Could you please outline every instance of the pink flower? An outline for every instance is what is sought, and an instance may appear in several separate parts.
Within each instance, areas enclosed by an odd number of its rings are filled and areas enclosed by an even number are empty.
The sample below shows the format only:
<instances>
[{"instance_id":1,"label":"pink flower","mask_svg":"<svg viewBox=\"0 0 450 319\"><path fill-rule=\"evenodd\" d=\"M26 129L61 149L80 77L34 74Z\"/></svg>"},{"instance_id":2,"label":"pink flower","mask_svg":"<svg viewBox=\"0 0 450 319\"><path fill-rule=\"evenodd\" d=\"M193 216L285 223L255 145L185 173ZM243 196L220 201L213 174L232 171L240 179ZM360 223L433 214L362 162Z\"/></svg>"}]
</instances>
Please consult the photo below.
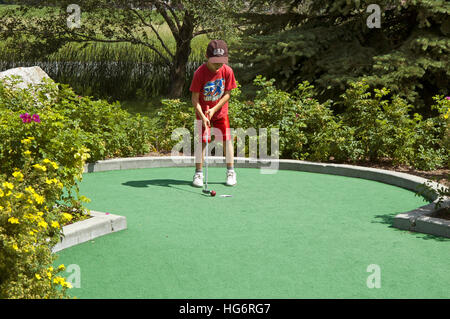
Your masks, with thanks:
<instances>
[{"instance_id":1,"label":"pink flower","mask_svg":"<svg viewBox=\"0 0 450 319\"><path fill-rule=\"evenodd\" d=\"M34 121L38 123L40 123L40 119L38 114L33 114L32 119Z\"/></svg>"},{"instance_id":2,"label":"pink flower","mask_svg":"<svg viewBox=\"0 0 450 319\"><path fill-rule=\"evenodd\" d=\"M22 114L20 116L21 120L22 118L23 123L30 123L32 121L39 123L40 123L40 119L38 114L34 114L31 116L30 114L26 113Z\"/></svg>"},{"instance_id":3,"label":"pink flower","mask_svg":"<svg viewBox=\"0 0 450 319\"><path fill-rule=\"evenodd\" d=\"M450 100L450 96L447 96L446 99L449 100Z\"/></svg>"},{"instance_id":4,"label":"pink flower","mask_svg":"<svg viewBox=\"0 0 450 319\"><path fill-rule=\"evenodd\" d=\"M23 123L27 123L31 122L31 115L30 115L27 113L23 114L21 114L20 117L22 119Z\"/></svg>"},{"instance_id":5,"label":"pink flower","mask_svg":"<svg viewBox=\"0 0 450 319\"><path fill-rule=\"evenodd\" d=\"M41 122L38 114L34 114L31 116L30 114L26 113L22 114L21 113L20 118L21 118L23 123L30 123L32 121L39 123Z\"/></svg>"}]
</instances>

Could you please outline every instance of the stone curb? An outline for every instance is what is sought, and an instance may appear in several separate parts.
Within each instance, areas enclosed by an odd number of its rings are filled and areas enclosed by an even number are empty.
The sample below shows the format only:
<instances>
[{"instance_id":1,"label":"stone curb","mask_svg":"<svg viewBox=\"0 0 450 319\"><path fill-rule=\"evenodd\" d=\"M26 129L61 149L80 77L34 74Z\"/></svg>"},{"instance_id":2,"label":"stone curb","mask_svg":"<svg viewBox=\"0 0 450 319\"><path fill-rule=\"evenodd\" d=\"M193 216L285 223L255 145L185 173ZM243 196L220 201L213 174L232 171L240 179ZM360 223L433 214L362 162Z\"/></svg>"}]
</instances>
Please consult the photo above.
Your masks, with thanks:
<instances>
[{"instance_id":1,"label":"stone curb","mask_svg":"<svg viewBox=\"0 0 450 319\"><path fill-rule=\"evenodd\" d=\"M58 243L52 248L52 252L54 253L73 246L89 241L95 238L126 229L127 225L126 217L113 214L105 213L91 210L90 212L91 218L68 225L63 227L63 233L64 235Z\"/></svg>"},{"instance_id":2,"label":"stone curb","mask_svg":"<svg viewBox=\"0 0 450 319\"><path fill-rule=\"evenodd\" d=\"M328 174L372 180L404 188L416 192L418 192L423 184L428 181L427 179L404 173L390 171L381 169L342 164L319 163L295 160L278 160L235 157L235 168L259 168L265 174L276 173L276 169L303 171L308 172ZM437 193L431 192L423 195L433 202L408 212L403 213L396 215L393 222L393 226L400 229L430 234L438 236L450 237L450 222L443 219L428 217L435 211L434 207L438 199ZM166 167L192 167L194 164L194 156L162 156L160 157L145 157L119 158L107 160L101 160L94 163L87 163L84 168L84 173L114 170L147 168ZM210 156L208 165L214 167L225 165L225 157ZM434 182L428 183L434 191L445 186ZM446 197L441 207L446 207L450 206L450 199Z\"/></svg>"}]
</instances>

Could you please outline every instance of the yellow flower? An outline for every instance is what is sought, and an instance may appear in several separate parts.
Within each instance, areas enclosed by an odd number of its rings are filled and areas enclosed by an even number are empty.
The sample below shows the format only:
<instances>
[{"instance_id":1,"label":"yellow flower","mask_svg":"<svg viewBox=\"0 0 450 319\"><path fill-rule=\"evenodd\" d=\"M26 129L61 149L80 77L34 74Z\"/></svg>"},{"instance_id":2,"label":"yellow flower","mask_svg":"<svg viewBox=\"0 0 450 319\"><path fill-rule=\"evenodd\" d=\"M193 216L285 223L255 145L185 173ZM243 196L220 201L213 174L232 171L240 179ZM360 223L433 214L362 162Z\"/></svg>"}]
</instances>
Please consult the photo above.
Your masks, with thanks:
<instances>
[{"instance_id":1,"label":"yellow flower","mask_svg":"<svg viewBox=\"0 0 450 319\"><path fill-rule=\"evenodd\" d=\"M52 162L48 159L46 158L42 161L45 163L49 163Z\"/></svg>"},{"instance_id":2,"label":"yellow flower","mask_svg":"<svg viewBox=\"0 0 450 319\"><path fill-rule=\"evenodd\" d=\"M18 199L22 198L23 194L24 193L19 193L14 196Z\"/></svg>"},{"instance_id":3,"label":"yellow flower","mask_svg":"<svg viewBox=\"0 0 450 319\"><path fill-rule=\"evenodd\" d=\"M58 270L64 271L65 270L65 266L66 265L62 264L58 266Z\"/></svg>"},{"instance_id":4,"label":"yellow flower","mask_svg":"<svg viewBox=\"0 0 450 319\"><path fill-rule=\"evenodd\" d=\"M14 178L18 179L19 181L23 181L24 175L19 171L17 171L12 174Z\"/></svg>"},{"instance_id":5,"label":"yellow flower","mask_svg":"<svg viewBox=\"0 0 450 319\"><path fill-rule=\"evenodd\" d=\"M25 138L27 139L23 139L22 138L21 143L26 145L31 143L31 139L29 138Z\"/></svg>"},{"instance_id":6,"label":"yellow flower","mask_svg":"<svg viewBox=\"0 0 450 319\"><path fill-rule=\"evenodd\" d=\"M0 211L2 211L4 207L2 206L0 206Z\"/></svg>"},{"instance_id":7,"label":"yellow flower","mask_svg":"<svg viewBox=\"0 0 450 319\"><path fill-rule=\"evenodd\" d=\"M35 276L39 281L41 278L42 277L38 274L35 274Z\"/></svg>"},{"instance_id":8,"label":"yellow flower","mask_svg":"<svg viewBox=\"0 0 450 319\"><path fill-rule=\"evenodd\" d=\"M46 229L48 225L45 221L39 221L38 226L40 226Z\"/></svg>"},{"instance_id":9,"label":"yellow flower","mask_svg":"<svg viewBox=\"0 0 450 319\"><path fill-rule=\"evenodd\" d=\"M19 224L19 219L14 217L10 217L8 220L9 223L14 224Z\"/></svg>"},{"instance_id":10,"label":"yellow flower","mask_svg":"<svg viewBox=\"0 0 450 319\"><path fill-rule=\"evenodd\" d=\"M71 221L73 217L71 214L66 213L62 213L64 219L68 221Z\"/></svg>"},{"instance_id":11,"label":"yellow flower","mask_svg":"<svg viewBox=\"0 0 450 319\"><path fill-rule=\"evenodd\" d=\"M51 272L47 272L47 276L50 280L52 276Z\"/></svg>"},{"instance_id":12,"label":"yellow flower","mask_svg":"<svg viewBox=\"0 0 450 319\"><path fill-rule=\"evenodd\" d=\"M48 169L46 167L39 164L36 164L32 166L43 171L45 171Z\"/></svg>"},{"instance_id":13,"label":"yellow flower","mask_svg":"<svg viewBox=\"0 0 450 319\"><path fill-rule=\"evenodd\" d=\"M62 286L65 287L69 288L69 289L73 287L71 283L69 282L64 282Z\"/></svg>"},{"instance_id":14,"label":"yellow flower","mask_svg":"<svg viewBox=\"0 0 450 319\"><path fill-rule=\"evenodd\" d=\"M14 250L18 251L18 247L17 244L13 244L13 246L12 246Z\"/></svg>"},{"instance_id":15,"label":"yellow flower","mask_svg":"<svg viewBox=\"0 0 450 319\"><path fill-rule=\"evenodd\" d=\"M35 190L30 186L29 186L25 188L25 190L33 194L34 192L35 194Z\"/></svg>"},{"instance_id":16,"label":"yellow flower","mask_svg":"<svg viewBox=\"0 0 450 319\"><path fill-rule=\"evenodd\" d=\"M39 195L35 193L34 192L33 196L37 204L43 204L45 200L45 198L44 197Z\"/></svg>"},{"instance_id":17,"label":"yellow flower","mask_svg":"<svg viewBox=\"0 0 450 319\"><path fill-rule=\"evenodd\" d=\"M3 197L4 195L4 193L2 189L0 189L0 197Z\"/></svg>"},{"instance_id":18,"label":"yellow flower","mask_svg":"<svg viewBox=\"0 0 450 319\"><path fill-rule=\"evenodd\" d=\"M50 185L51 184L53 183L53 179L51 180L50 181L47 177L45 182Z\"/></svg>"},{"instance_id":19,"label":"yellow flower","mask_svg":"<svg viewBox=\"0 0 450 319\"><path fill-rule=\"evenodd\" d=\"M28 156L29 155L32 153L28 150L26 151L24 151L23 154Z\"/></svg>"},{"instance_id":20,"label":"yellow flower","mask_svg":"<svg viewBox=\"0 0 450 319\"><path fill-rule=\"evenodd\" d=\"M8 182L5 182L2 184L3 186L4 187L11 190L14 189L14 185L13 184Z\"/></svg>"},{"instance_id":21,"label":"yellow flower","mask_svg":"<svg viewBox=\"0 0 450 319\"><path fill-rule=\"evenodd\" d=\"M39 212L36 213L37 215L41 217L41 215L42 217L44 213L39 211Z\"/></svg>"},{"instance_id":22,"label":"yellow flower","mask_svg":"<svg viewBox=\"0 0 450 319\"><path fill-rule=\"evenodd\" d=\"M58 222L57 221L53 221L51 224L52 227L55 228L60 228L60 226Z\"/></svg>"},{"instance_id":23,"label":"yellow flower","mask_svg":"<svg viewBox=\"0 0 450 319\"><path fill-rule=\"evenodd\" d=\"M59 167L57 163L55 162L51 162L52 165L54 169L58 169Z\"/></svg>"}]
</instances>

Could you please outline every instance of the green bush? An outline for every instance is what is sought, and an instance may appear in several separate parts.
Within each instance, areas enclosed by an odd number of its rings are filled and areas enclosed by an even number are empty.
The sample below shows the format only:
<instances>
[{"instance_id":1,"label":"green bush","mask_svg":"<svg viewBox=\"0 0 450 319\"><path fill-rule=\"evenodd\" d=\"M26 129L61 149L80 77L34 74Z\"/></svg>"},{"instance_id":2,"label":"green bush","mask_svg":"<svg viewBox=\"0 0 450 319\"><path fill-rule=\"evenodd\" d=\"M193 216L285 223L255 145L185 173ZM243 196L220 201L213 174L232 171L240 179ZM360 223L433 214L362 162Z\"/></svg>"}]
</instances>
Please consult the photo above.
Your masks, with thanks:
<instances>
[{"instance_id":1,"label":"green bush","mask_svg":"<svg viewBox=\"0 0 450 319\"><path fill-rule=\"evenodd\" d=\"M345 110L343 114L339 116L344 125L350 128L354 147L340 150L344 153L337 155L341 159L348 157L354 161L361 160L377 161L383 158L390 158L394 164L402 164L411 165L419 169L430 170L446 165L445 161L449 155L449 148L445 146L446 131L449 122L444 118L444 114L447 110L449 101L440 97L435 98L438 104L432 107L438 110L439 116L424 120L422 116L416 113L411 118L410 111L414 108L398 96L388 98L390 91L385 88L379 90L374 89L374 97L368 90L369 86L362 82L355 82L342 96L342 104ZM343 136L349 138L349 134Z\"/></svg>"},{"instance_id":2,"label":"green bush","mask_svg":"<svg viewBox=\"0 0 450 319\"><path fill-rule=\"evenodd\" d=\"M307 82L302 82L292 94L277 89L274 85L274 80L267 80L259 75L253 82L259 89L254 100L244 102L240 101L240 89L236 90L231 100L229 109L231 125L234 128L240 128L244 129L255 128L257 132L261 128L267 128L268 132L273 128L279 128L279 156L283 158L306 159L321 161L327 160L330 153L330 147L328 141L332 139L333 133L338 124L334 120L332 112L329 107L330 102L320 104L314 97L313 87Z\"/></svg>"},{"instance_id":3,"label":"green bush","mask_svg":"<svg viewBox=\"0 0 450 319\"><path fill-rule=\"evenodd\" d=\"M90 151L90 160L95 161L106 158L135 156L139 154L147 153L152 147L151 143L152 139L152 130L149 119L138 114L134 116L121 108L118 102L111 104L104 100L93 100L89 97L85 97L77 96L70 87L62 84L57 97L57 103L52 108L64 117L68 123L69 127L79 128L85 133L86 137L84 144Z\"/></svg>"},{"instance_id":4,"label":"green bush","mask_svg":"<svg viewBox=\"0 0 450 319\"><path fill-rule=\"evenodd\" d=\"M327 161L332 157L339 162L378 161L384 159L392 160L394 164L402 164L411 165L419 169L430 170L448 165L449 151L449 125L448 112L450 100L439 97L435 98L437 104L433 108L437 110L438 116L424 120L417 112L411 116L410 111L414 108L398 96L389 97L390 92L387 88L375 89L373 94L368 91L369 86L362 82L351 83L338 102L343 108L343 113L334 115L331 107L332 102L319 103L315 98L314 87L303 81L291 94L275 88L274 81L258 76L253 83L259 88L254 101L241 101L239 87L233 94L229 109L231 126L235 128L268 128L278 128L280 136L280 157L316 161Z\"/></svg>"},{"instance_id":5,"label":"green bush","mask_svg":"<svg viewBox=\"0 0 450 319\"><path fill-rule=\"evenodd\" d=\"M192 137L194 137L194 132L195 112L190 103L176 99L163 99L161 102L162 106L157 113L157 118L154 124L153 131L155 144L158 151L169 151L180 141L172 140L171 136L173 131L178 128L183 128L188 129ZM192 142L191 149L193 149L193 139L191 139Z\"/></svg>"},{"instance_id":6,"label":"green bush","mask_svg":"<svg viewBox=\"0 0 450 319\"><path fill-rule=\"evenodd\" d=\"M55 205L56 200L61 196L63 185L59 179L58 164L46 158L42 160L35 160L36 151L31 151L34 137L28 137L21 141L22 146L19 150L23 153L24 164L21 169L16 168L12 174L0 175L0 299L9 298L61 298L66 296L66 289L72 286L62 277L56 275L65 268L63 264L55 270L52 266L56 258L51 252L51 248L57 243L61 234L61 226L72 218L72 215L63 212L60 207Z\"/></svg>"}]
</instances>

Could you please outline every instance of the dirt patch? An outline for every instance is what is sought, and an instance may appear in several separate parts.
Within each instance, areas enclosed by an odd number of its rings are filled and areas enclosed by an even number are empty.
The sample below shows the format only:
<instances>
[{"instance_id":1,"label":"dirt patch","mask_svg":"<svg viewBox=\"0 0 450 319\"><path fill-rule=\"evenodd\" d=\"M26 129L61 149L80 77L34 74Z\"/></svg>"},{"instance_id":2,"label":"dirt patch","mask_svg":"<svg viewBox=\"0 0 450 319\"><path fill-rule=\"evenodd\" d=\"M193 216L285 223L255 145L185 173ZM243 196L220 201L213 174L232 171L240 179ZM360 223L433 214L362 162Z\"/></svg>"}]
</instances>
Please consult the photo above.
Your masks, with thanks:
<instances>
[{"instance_id":1,"label":"dirt patch","mask_svg":"<svg viewBox=\"0 0 450 319\"><path fill-rule=\"evenodd\" d=\"M447 220L450 220L450 207L445 207L447 208L443 208L439 209L431 214L430 217L439 218Z\"/></svg>"}]
</instances>

